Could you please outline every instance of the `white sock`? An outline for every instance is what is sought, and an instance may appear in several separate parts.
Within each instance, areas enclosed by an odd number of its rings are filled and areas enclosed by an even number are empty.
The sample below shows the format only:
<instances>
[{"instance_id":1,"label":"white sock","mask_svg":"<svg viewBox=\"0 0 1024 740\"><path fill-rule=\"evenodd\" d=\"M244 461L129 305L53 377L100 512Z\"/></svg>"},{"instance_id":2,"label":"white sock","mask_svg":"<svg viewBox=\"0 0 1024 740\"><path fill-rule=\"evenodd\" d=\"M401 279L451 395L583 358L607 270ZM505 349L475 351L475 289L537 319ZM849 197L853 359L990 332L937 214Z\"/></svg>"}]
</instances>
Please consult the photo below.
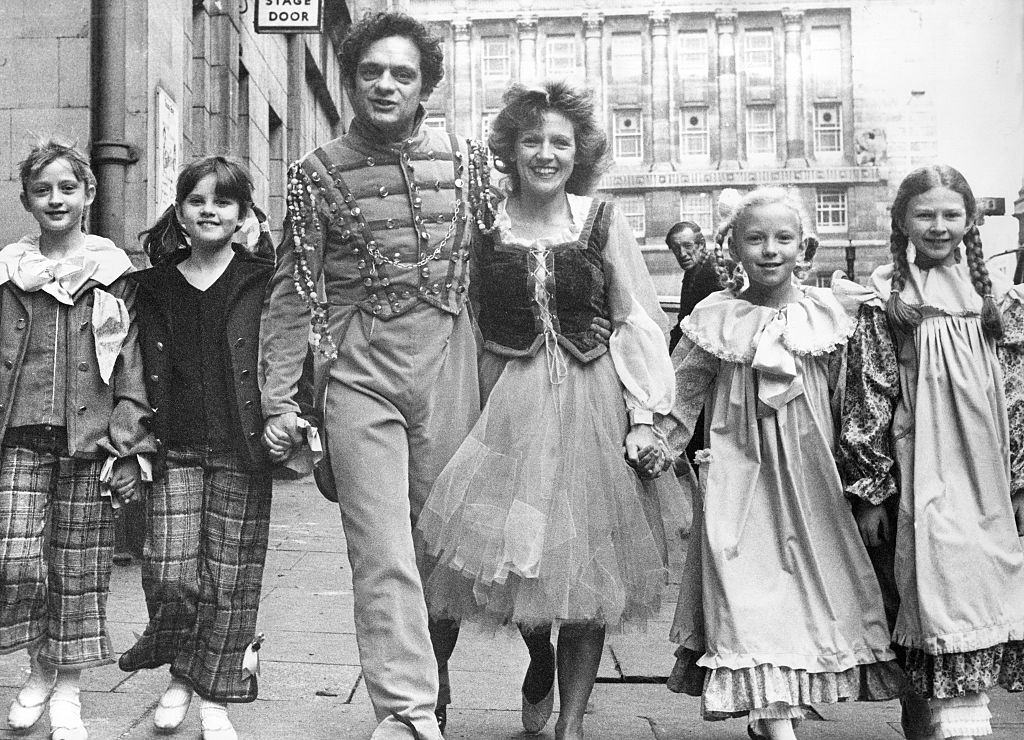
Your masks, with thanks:
<instances>
[{"instance_id":1,"label":"white sock","mask_svg":"<svg viewBox=\"0 0 1024 740\"><path fill-rule=\"evenodd\" d=\"M172 707L184 704L190 701L193 693L191 687L177 678L173 676L161 698L160 703L165 706Z\"/></svg>"},{"instance_id":2,"label":"white sock","mask_svg":"<svg viewBox=\"0 0 1024 740\"><path fill-rule=\"evenodd\" d=\"M227 715L227 704L203 699L200 706L200 713L203 729L213 730L218 729L227 729L233 727Z\"/></svg>"}]
</instances>

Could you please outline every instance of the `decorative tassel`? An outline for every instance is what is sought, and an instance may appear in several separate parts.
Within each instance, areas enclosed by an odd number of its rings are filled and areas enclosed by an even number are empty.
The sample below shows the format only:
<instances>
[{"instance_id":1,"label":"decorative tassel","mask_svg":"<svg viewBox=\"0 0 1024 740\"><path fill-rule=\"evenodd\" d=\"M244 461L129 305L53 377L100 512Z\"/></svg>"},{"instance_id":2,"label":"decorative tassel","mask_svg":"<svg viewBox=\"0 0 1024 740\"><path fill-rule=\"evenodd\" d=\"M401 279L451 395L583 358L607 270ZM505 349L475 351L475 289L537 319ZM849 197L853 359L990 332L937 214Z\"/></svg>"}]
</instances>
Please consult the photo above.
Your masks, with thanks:
<instances>
[{"instance_id":1,"label":"decorative tassel","mask_svg":"<svg viewBox=\"0 0 1024 740\"><path fill-rule=\"evenodd\" d=\"M264 633L259 633L246 649L243 659L243 678L255 677L260 673L259 657L259 651L265 638Z\"/></svg>"}]
</instances>

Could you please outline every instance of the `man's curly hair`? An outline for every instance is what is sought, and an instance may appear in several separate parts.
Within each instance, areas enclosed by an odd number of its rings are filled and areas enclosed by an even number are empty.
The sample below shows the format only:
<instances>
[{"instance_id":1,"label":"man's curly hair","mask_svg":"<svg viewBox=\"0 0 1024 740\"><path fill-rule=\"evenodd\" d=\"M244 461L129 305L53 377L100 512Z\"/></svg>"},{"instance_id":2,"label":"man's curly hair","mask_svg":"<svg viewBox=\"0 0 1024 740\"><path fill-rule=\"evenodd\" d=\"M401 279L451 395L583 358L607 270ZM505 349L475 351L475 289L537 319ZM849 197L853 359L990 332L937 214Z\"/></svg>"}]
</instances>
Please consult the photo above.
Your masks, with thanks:
<instances>
[{"instance_id":1,"label":"man's curly hair","mask_svg":"<svg viewBox=\"0 0 1024 740\"><path fill-rule=\"evenodd\" d=\"M396 36L407 38L417 47L420 55L420 70L422 81L422 92L425 98L431 93L443 77L443 53L439 39L433 36L422 23L404 13L380 12L373 15L367 15L351 27L342 41L339 57L343 79L347 85L353 85L357 67L370 46L381 39Z\"/></svg>"}]
</instances>

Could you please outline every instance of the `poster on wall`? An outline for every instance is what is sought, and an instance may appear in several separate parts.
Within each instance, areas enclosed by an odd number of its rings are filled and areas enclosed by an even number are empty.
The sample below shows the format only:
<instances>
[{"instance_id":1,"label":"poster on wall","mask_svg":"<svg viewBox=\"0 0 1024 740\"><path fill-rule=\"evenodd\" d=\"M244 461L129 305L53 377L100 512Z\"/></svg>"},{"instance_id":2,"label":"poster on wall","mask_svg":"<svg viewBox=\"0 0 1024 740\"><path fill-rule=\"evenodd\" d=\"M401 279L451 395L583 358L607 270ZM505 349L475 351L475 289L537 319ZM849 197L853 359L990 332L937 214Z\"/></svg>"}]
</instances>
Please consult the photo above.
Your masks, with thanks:
<instances>
[{"instance_id":1,"label":"poster on wall","mask_svg":"<svg viewBox=\"0 0 1024 740\"><path fill-rule=\"evenodd\" d=\"M324 0L255 0L254 26L256 33L322 33L323 13Z\"/></svg>"},{"instance_id":2,"label":"poster on wall","mask_svg":"<svg viewBox=\"0 0 1024 740\"><path fill-rule=\"evenodd\" d=\"M179 167L181 146L179 121L180 117L178 104L162 87L157 87L156 96L156 139L155 148L155 191L157 211L161 211L175 201L175 185Z\"/></svg>"}]
</instances>

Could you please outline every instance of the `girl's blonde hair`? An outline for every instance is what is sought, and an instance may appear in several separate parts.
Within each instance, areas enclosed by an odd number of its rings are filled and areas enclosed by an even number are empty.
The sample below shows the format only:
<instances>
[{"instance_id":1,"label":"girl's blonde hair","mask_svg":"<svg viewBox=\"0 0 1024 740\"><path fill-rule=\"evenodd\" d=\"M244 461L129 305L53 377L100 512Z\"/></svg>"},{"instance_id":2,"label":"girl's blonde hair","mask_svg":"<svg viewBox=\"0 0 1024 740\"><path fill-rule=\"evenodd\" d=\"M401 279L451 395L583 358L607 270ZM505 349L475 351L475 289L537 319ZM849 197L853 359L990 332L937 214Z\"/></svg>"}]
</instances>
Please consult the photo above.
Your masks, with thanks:
<instances>
[{"instance_id":1,"label":"girl's blonde hair","mask_svg":"<svg viewBox=\"0 0 1024 740\"><path fill-rule=\"evenodd\" d=\"M922 320L921 310L902 301L900 294L909 276L909 264L907 256L908 238L903 229L910 200L935 188L946 188L960 195L963 200L969 226L963 238L964 249L974 290L983 298L981 317L983 331L990 337L997 339L1002 337L1004 330L1001 316L992 294L992 282L985 262L979 230L975 222L977 207L975 196L963 175L951 166L938 164L918 168L905 177L899 187L891 208L891 224L890 247L893 263L890 295L886 308L889 323L899 331L906 333L919 326Z\"/></svg>"},{"instance_id":2,"label":"girl's blonde hair","mask_svg":"<svg viewBox=\"0 0 1024 740\"><path fill-rule=\"evenodd\" d=\"M737 190L727 189L721 193L718 205L720 223L716 232L713 252L720 285L735 295L742 291L744 271L741 263L737 262L732 266L725 256L725 250L732 247L733 232L737 223L741 223L748 212L753 208L766 205L781 204L792 210L800 223L803 255L797 262L794 274L801 283L808 276L819 244L809 216L801 200L795 191L777 186L764 186L741 195Z\"/></svg>"},{"instance_id":3,"label":"girl's blonde hair","mask_svg":"<svg viewBox=\"0 0 1024 740\"><path fill-rule=\"evenodd\" d=\"M28 154L19 164L19 174L23 191L27 196L29 184L49 165L60 159L67 161L75 177L87 187L96 188L97 181L86 154L73 144L54 138L40 138L31 146ZM90 209L87 205L83 211L81 228L85 231Z\"/></svg>"}]
</instances>

